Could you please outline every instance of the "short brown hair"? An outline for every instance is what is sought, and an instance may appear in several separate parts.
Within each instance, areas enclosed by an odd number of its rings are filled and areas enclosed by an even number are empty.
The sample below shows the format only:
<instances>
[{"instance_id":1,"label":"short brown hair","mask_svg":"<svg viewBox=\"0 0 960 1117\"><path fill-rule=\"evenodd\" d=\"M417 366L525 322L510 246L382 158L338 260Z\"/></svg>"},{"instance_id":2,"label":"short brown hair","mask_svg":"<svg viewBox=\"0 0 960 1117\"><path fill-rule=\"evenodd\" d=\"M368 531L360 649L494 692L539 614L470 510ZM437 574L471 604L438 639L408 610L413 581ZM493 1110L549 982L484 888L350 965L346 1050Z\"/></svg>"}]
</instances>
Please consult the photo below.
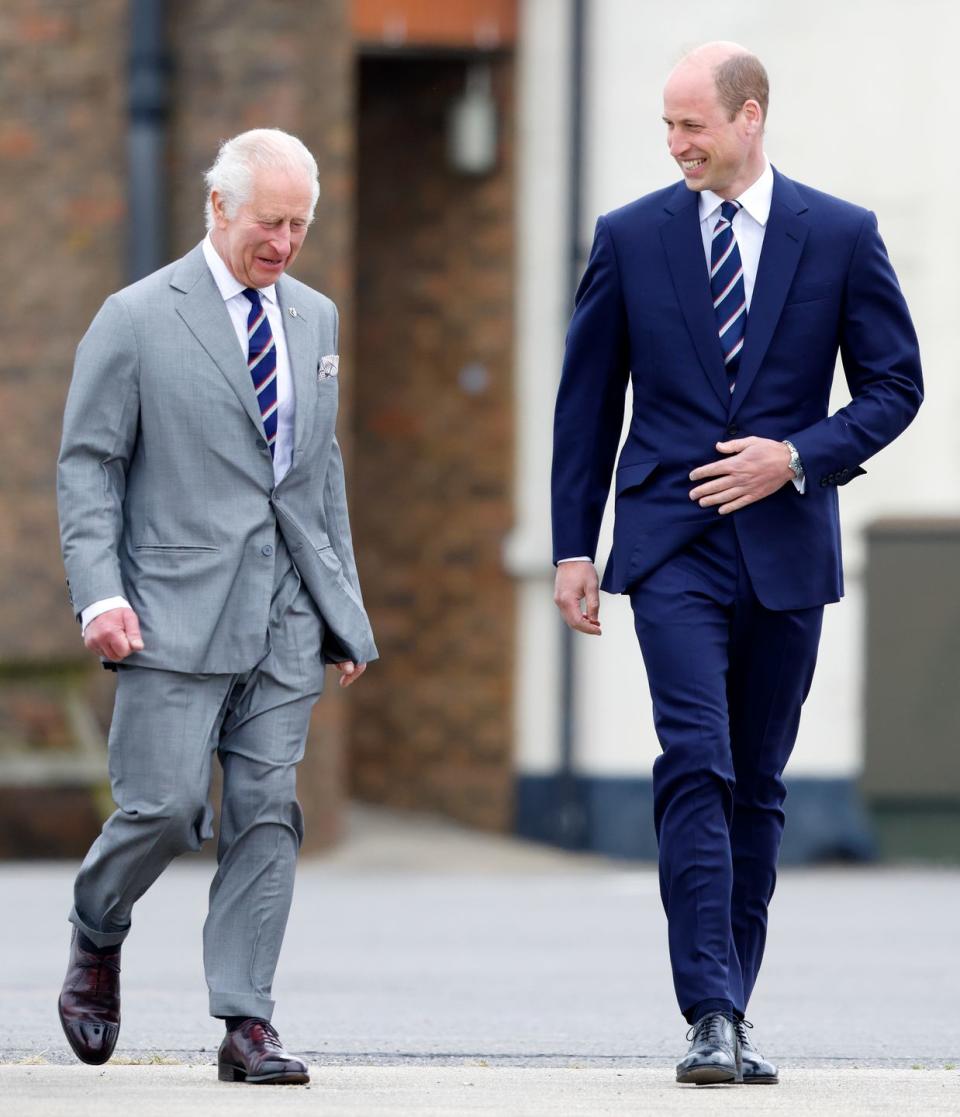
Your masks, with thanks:
<instances>
[{"instance_id":1,"label":"short brown hair","mask_svg":"<svg viewBox=\"0 0 960 1117\"><path fill-rule=\"evenodd\" d=\"M747 100L755 100L761 107L764 123L766 123L769 99L769 81L765 68L756 56L748 53L742 53L728 58L717 66L714 72L715 83L720 103L728 113L729 119L733 120Z\"/></svg>"}]
</instances>

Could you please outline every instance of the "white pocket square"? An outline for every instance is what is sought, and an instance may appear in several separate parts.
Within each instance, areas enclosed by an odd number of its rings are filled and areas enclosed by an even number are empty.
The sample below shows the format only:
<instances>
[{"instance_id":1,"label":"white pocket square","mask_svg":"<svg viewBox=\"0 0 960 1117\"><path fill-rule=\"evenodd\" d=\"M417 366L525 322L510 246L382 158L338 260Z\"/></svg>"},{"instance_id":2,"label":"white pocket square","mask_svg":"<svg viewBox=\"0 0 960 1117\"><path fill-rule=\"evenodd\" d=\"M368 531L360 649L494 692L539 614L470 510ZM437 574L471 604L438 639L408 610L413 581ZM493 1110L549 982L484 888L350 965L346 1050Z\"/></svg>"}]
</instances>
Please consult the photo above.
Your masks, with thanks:
<instances>
[{"instance_id":1,"label":"white pocket square","mask_svg":"<svg viewBox=\"0 0 960 1117\"><path fill-rule=\"evenodd\" d=\"M339 369L339 356L334 354L321 357L317 372L317 377L318 381L325 380L338 375Z\"/></svg>"}]
</instances>

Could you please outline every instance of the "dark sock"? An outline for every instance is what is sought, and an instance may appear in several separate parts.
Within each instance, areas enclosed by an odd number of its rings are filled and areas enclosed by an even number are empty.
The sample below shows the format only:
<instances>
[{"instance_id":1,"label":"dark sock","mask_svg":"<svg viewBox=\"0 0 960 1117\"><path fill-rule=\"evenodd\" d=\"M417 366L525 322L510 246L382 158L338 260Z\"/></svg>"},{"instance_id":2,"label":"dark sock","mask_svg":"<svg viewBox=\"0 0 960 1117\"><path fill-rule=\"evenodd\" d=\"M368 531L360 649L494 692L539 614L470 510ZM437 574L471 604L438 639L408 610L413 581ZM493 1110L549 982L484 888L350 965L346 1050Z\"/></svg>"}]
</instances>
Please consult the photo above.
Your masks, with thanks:
<instances>
[{"instance_id":1,"label":"dark sock","mask_svg":"<svg viewBox=\"0 0 960 1117\"><path fill-rule=\"evenodd\" d=\"M120 949L120 944L116 944L108 947L99 947L86 936L83 932L78 930L78 944L80 948L89 953L102 957L117 953Z\"/></svg>"},{"instance_id":2,"label":"dark sock","mask_svg":"<svg viewBox=\"0 0 960 1117\"><path fill-rule=\"evenodd\" d=\"M706 999L695 1004L684 1016L689 1024L694 1025L708 1015L719 1012L726 1016L733 1021L740 1018L731 1001L720 999Z\"/></svg>"},{"instance_id":3,"label":"dark sock","mask_svg":"<svg viewBox=\"0 0 960 1117\"><path fill-rule=\"evenodd\" d=\"M234 1031L244 1023L252 1018L248 1016L229 1016L224 1018L227 1031L230 1032Z\"/></svg>"}]
</instances>

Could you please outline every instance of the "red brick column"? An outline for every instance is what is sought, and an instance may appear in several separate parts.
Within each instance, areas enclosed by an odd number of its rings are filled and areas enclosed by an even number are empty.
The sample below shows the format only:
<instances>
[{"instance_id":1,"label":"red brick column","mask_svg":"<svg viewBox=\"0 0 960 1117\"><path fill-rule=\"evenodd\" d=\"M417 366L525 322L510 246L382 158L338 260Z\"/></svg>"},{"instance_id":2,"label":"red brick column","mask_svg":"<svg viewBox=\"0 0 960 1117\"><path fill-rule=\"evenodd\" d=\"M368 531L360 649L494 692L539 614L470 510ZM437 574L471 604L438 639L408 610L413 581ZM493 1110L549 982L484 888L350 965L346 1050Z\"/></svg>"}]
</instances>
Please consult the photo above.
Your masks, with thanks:
<instances>
[{"instance_id":1,"label":"red brick column","mask_svg":"<svg viewBox=\"0 0 960 1117\"><path fill-rule=\"evenodd\" d=\"M292 274L332 297L340 309L345 350L351 337L353 277L352 265L353 135L353 51L346 0L309 3L304 0L272 0L268 3L238 4L232 0L179 0L171 5L171 40L176 72L171 130L171 206L175 256L188 251L203 235L204 172L213 161L220 141L248 128L276 126L298 135L314 154L319 164L321 192L315 221ZM328 671L328 690L315 709L312 733L297 785L306 817L305 850L318 849L334 841L340 830L346 721L352 694L341 694ZM343 377L339 428L347 457L348 484L352 479L349 430L353 387L349 373ZM344 356L345 373L351 366L348 351Z\"/></svg>"}]
</instances>

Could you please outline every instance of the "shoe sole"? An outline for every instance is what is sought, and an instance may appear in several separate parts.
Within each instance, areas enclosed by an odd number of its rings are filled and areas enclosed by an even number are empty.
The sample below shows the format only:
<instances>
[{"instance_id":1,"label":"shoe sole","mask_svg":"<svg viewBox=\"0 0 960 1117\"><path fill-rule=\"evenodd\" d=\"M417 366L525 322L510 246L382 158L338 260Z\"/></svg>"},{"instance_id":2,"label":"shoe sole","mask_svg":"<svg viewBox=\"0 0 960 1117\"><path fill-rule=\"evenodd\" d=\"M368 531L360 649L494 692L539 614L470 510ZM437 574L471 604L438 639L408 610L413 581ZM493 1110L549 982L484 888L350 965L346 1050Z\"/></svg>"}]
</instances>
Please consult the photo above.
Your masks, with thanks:
<instances>
[{"instance_id":1,"label":"shoe sole","mask_svg":"<svg viewBox=\"0 0 960 1117\"><path fill-rule=\"evenodd\" d=\"M779 1080L777 1076L754 1076L752 1077L744 1076L743 1081L745 1085L756 1084L761 1084L772 1085L779 1084Z\"/></svg>"},{"instance_id":2,"label":"shoe sole","mask_svg":"<svg viewBox=\"0 0 960 1117\"><path fill-rule=\"evenodd\" d=\"M243 1069L232 1065L220 1063L218 1067L218 1080L224 1082L234 1082L254 1084L301 1085L309 1083L310 1079L308 1072L290 1072L266 1075L250 1075Z\"/></svg>"},{"instance_id":3,"label":"shoe sole","mask_svg":"<svg viewBox=\"0 0 960 1117\"><path fill-rule=\"evenodd\" d=\"M679 1084L708 1085L723 1084L728 1083L733 1084L739 1081L736 1071L725 1068L710 1066L691 1069L683 1073L678 1073L676 1079Z\"/></svg>"}]
</instances>

